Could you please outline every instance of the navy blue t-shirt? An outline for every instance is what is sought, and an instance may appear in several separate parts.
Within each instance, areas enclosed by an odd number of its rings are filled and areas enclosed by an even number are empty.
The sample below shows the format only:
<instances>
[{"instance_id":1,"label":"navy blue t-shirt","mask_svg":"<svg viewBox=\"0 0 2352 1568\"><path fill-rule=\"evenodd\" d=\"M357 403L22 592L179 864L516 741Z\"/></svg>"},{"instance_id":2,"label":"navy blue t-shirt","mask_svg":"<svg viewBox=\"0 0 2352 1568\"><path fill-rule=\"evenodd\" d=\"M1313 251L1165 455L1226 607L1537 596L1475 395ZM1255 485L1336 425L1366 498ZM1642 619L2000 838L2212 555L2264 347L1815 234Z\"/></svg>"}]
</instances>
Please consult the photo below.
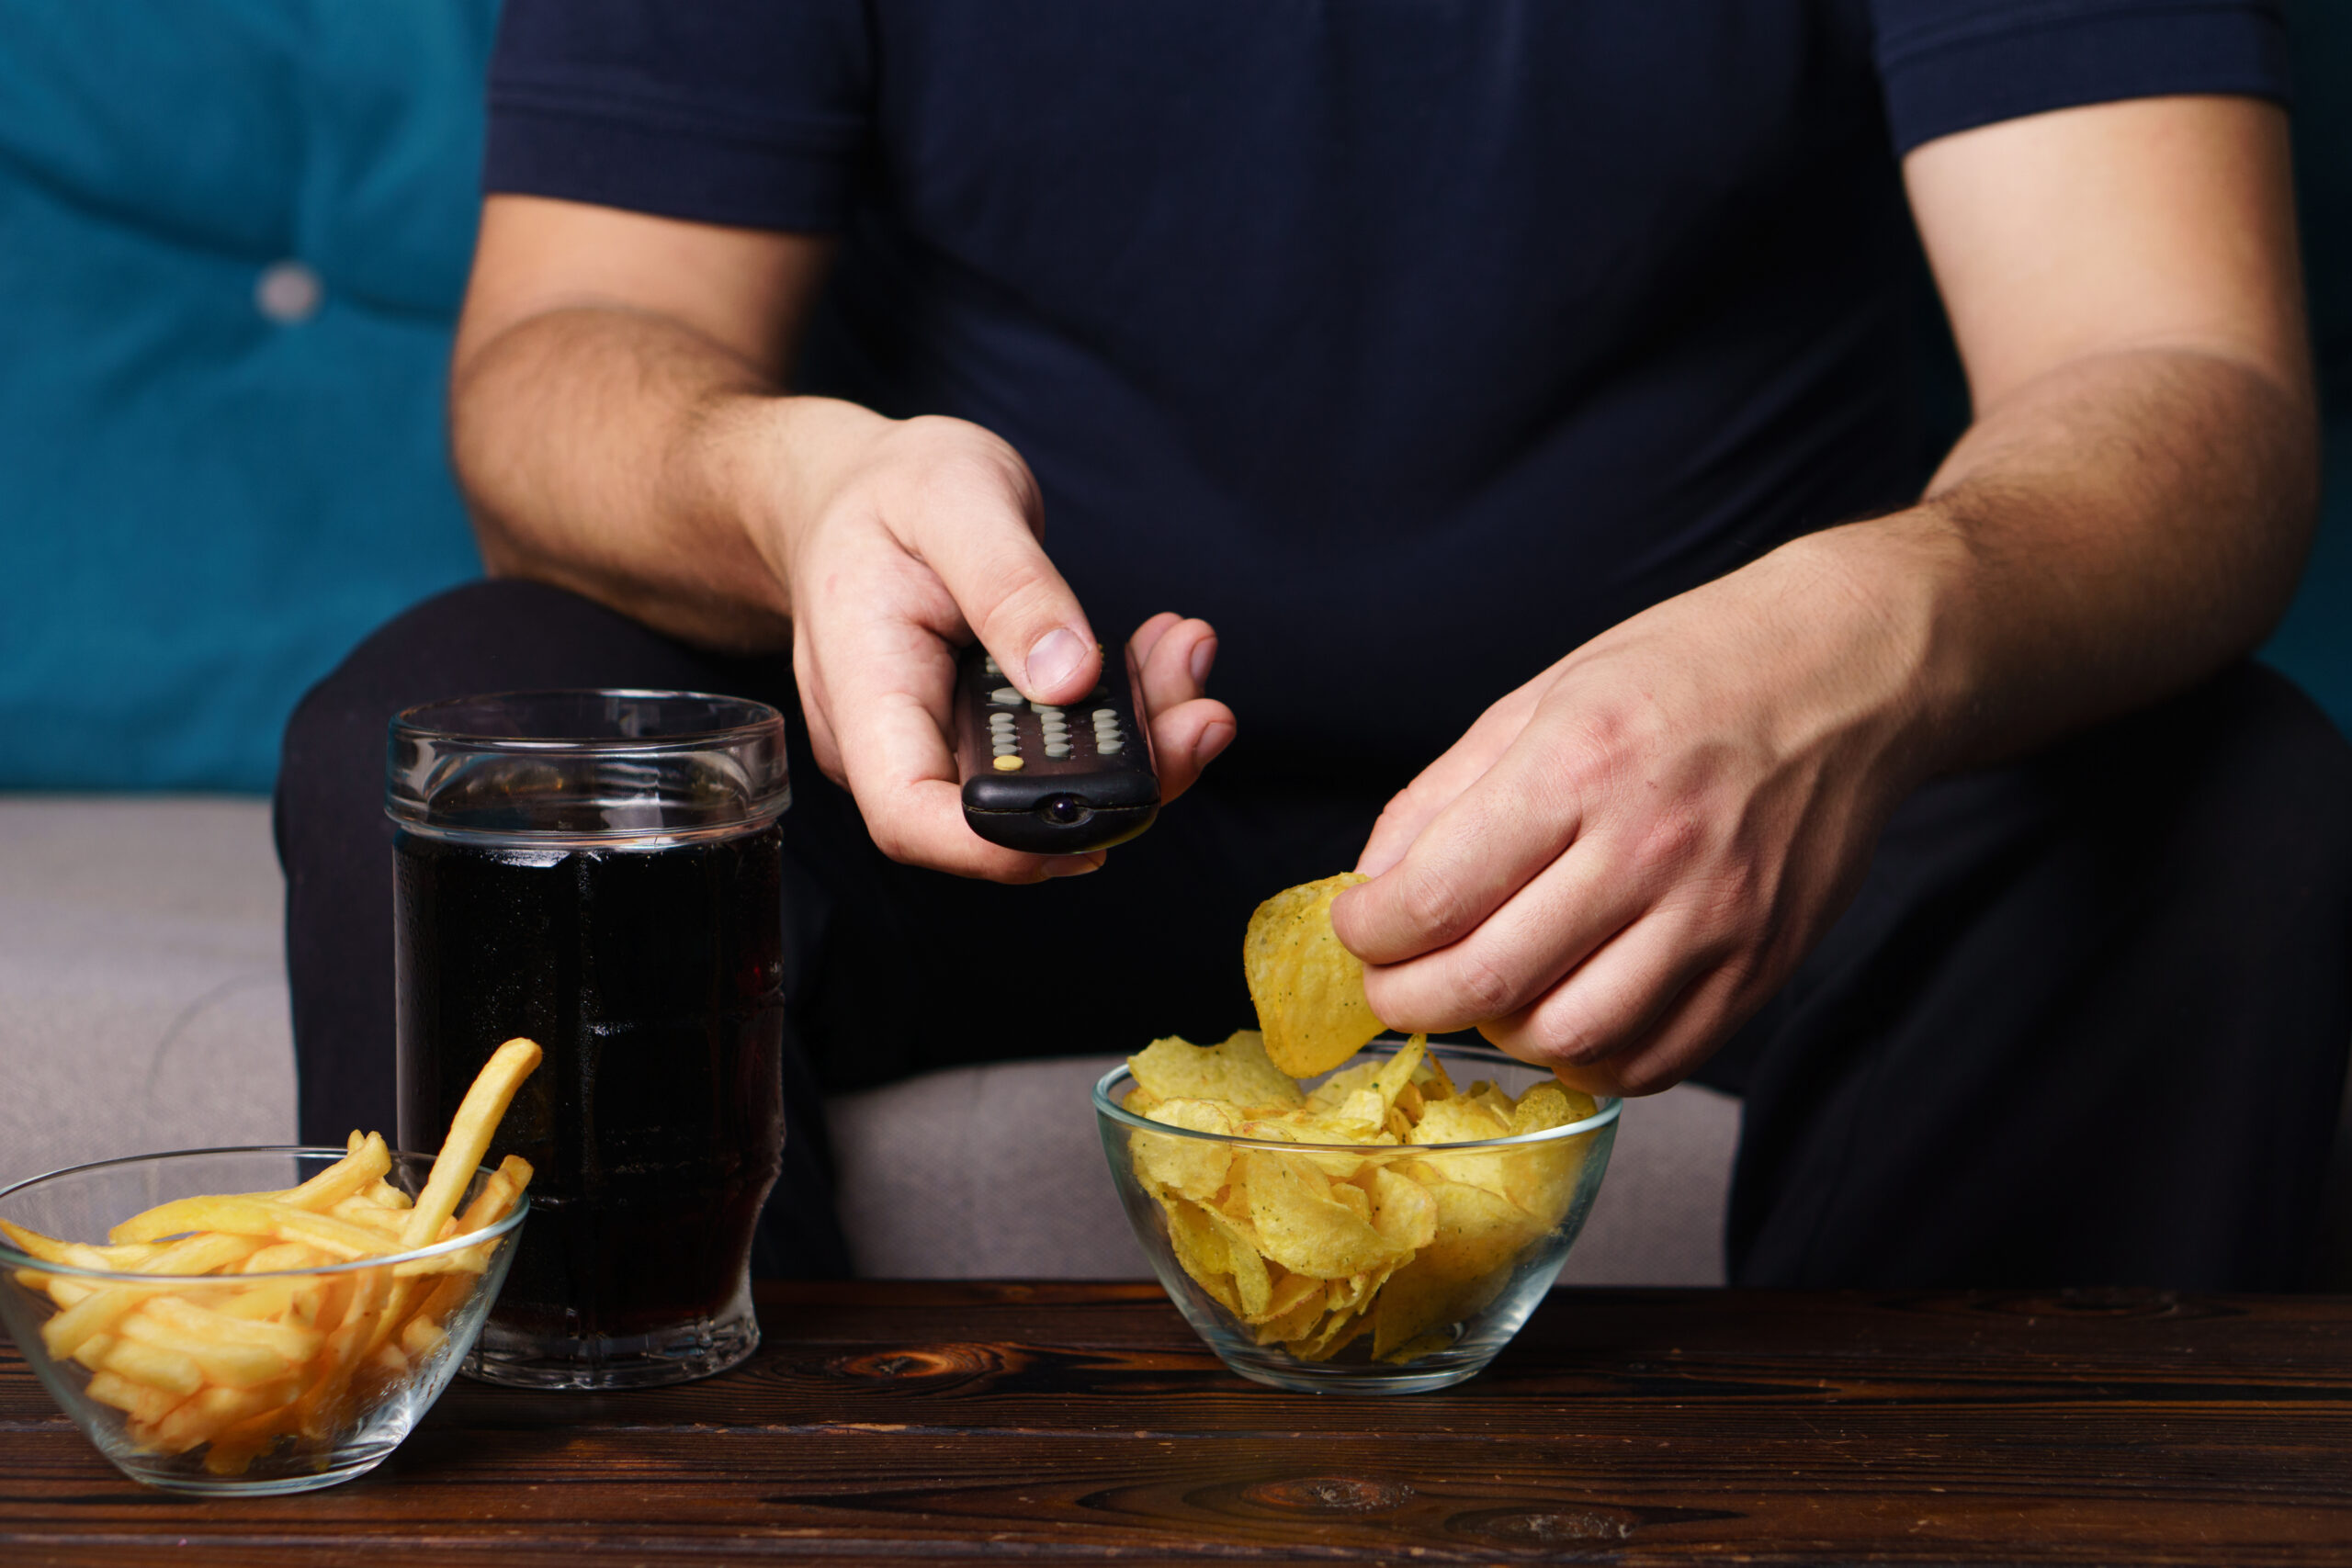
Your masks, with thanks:
<instances>
[{"instance_id":1,"label":"navy blue t-shirt","mask_svg":"<svg viewBox=\"0 0 2352 1568\"><path fill-rule=\"evenodd\" d=\"M1404 782L1497 698L1604 627L1803 532L1907 502L1919 475L1911 360L1912 238L1896 159L1925 141L2002 118L2114 98L2190 92L2285 96L2284 25L2267 0L508 0L493 72L487 186L724 224L842 234L842 259L804 380L893 414L952 413L1009 438L1043 484L1049 549L1107 638L1164 607L1210 618L1222 635L1217 689L1241 717L1241 739L1214 772L1227 784L1345 779L1374 797Z\"/></svg>"}]
</instances>

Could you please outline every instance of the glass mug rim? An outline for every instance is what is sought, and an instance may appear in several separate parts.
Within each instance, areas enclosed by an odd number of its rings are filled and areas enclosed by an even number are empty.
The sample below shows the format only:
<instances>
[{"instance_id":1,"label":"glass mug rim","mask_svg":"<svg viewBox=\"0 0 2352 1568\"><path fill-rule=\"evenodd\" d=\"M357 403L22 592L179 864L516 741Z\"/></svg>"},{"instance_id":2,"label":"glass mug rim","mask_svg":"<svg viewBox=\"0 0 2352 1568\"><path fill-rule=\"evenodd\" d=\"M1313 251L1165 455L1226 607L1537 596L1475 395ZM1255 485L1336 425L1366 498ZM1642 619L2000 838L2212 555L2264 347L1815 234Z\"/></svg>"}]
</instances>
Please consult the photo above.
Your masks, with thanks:
<instances>
[{"instance_id":1,"label":"glass mug rim","mask_svg":"<svg viewBox=\"0 0 2352 1568\"><path fill-rule=\"evenodd\" d=\"M790 791L783 715L770 704L720 694L642 688L516 689L436 700L404 708L388 725L384 812L401 829L466 843L662 848L763 829L789 807ZM537 796L480 786L491 770L521 766L539 770Z\"/></svg>"}]
</instances>

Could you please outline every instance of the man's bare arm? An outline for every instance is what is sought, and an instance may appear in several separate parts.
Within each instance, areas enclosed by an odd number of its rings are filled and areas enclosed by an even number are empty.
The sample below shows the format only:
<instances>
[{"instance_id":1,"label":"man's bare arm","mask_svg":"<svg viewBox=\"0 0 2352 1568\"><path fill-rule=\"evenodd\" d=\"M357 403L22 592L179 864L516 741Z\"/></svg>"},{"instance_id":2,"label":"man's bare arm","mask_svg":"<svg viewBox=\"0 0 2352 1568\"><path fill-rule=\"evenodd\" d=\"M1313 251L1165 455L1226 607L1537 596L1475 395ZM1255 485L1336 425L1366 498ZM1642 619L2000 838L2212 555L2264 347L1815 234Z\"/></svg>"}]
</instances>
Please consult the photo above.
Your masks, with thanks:
<instances>
[{"instance_id":1,"label":"man's bare arm","mask_svg":"<svg viewBox=\"0 0 2352 1568\"><path fill-rule=\"evenodd\" d=\"M790 502L737 472L728 428L756 410L814 412L780 401L801 326L826 272L833 245L822 237L719 228L525 197L493 196L484 205L477 259L456 347L451 390L453 446L487 565L494 574L528 576L573 588L690 641L744 650L788 645L789 591L761 553L774 519L742 516L741 492L778 509Z\"/></svg>"},{"instance_id":2,"label":"man's bare arm","mask_svg":"<svg viewBox=\"0 0 2352 1568\"><path fill-rule=\"evenodd\" d=\"M1959 134L1915 152L1905 175L1969 373L1977 418L1917 507L1815 534L1613 627L1498 703L1389 807L1360 863L1376 879L1334 907L1339 934L1368 962L1367 991L1382 1019L1402 1029L1479 1027L1505 1048L1596 1090L1666 1088L1703 1061L1776 987L1845 906L1894 804L1929 775L2002 756L2182 687L2254 646L2285 604L2309 537L2314 489L2315 418L2303 344L2282 114L2250 100L2172 98L2075 108Z\"/></svg>"},{"instance_id":3,"label":"man's bare arm","mask_svg":"<svg viewBox=\"0 0 2352 1568\"><path fill-rule=\"evenodd\" d=\"M736 651L790 646L810 738L821 766L853 791L875 841L896 858L968 874L1018 882L1093 869L1102 856L1025 856L982 842L964 826L946 729L955 647L977 635L1025 694L1042 700L1073 701L1095 681L1100 657L1084 612L1042 548L1038 490L1020 455L989 432L955 419L893 421L845 401L788 395L784 383L831 250L821 239L704 226L561 201L490 197L452 375L453 447L489 568L571 587L684 638ZM1231 712L1204 694L1216 637L1204 623L1162 613L1135 633L1165 799L1180 794L1235 733Z\"/></svg>"},{"instance_id":4,"label":"man's bare arm","mask_svg":"<svg viewBox=\"0 0 2352 1568\"><path fill-rule=\"evenodd\" d=\"M1831 536L1861 561L1877 547L1895 553L1864 570L1927 571L1937 583L1924 741L1937 768L1996 757L2177 689L2256 645L2285 608L2309 546L2318 490L2317 423L2295 240L2286 115L2273 105L2216 97L2130 101L1987 127L1920 147L1905 164L1912 201L1968 372L1976 417L1912 513Z\"/></svg>"}]
</instances>

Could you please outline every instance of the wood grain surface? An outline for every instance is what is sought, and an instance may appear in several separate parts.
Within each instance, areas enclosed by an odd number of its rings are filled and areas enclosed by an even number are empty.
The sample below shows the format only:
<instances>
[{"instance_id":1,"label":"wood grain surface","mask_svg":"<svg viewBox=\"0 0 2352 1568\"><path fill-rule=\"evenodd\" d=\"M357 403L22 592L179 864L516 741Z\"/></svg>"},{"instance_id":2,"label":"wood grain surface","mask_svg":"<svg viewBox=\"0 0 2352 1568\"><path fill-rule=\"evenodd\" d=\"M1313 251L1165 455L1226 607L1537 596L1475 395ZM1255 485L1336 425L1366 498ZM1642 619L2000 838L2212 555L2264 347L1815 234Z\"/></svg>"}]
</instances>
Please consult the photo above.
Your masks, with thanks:
<instances>
[{"instance_id":1,"label":"wood grain surface","mask_svg":"<svg viewBox=\"0 0 2352 1568\"><path fill-rule=\"evenodd\" d=\"M202 1502L141 1489L117 1474L55 1408L11 1348L0 1348L0 1564L51 1562L671 1564L725 1562L1303 1562L2331 1563L2352 1562L2352 1301L2340 1298L2195 1298L2152 1292L1835 1294L1620 1291L1557 1292L1488 1373L1444 1394L1368 1400L1278 1393L1227 1373L1150 1285L860 1283L763 1288L765 1348L737 1373L682 1388L616 1395L532 1394L460 1382L384 1468L351 1484L292 1498Z\"/></svg>"}]
</instances>

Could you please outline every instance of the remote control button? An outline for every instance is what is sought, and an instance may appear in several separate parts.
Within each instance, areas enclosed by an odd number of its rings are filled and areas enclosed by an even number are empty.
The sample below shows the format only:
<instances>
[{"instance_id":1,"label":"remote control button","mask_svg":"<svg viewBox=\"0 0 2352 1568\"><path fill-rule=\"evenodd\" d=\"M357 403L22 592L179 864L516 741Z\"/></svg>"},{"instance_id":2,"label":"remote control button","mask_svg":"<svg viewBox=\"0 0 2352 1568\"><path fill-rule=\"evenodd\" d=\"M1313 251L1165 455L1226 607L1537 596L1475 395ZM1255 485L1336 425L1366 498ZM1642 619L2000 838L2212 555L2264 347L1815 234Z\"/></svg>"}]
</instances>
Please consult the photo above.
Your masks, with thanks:
<instances>
[{"instance_id":1,"label":"remote control button","mask_svg":"<svg viewBox=\"0 0 2352 1568\"><path fill-rule=\"evenodd\" d=\"M1033 702L1030 705L1033 711L1042 716L1059 716L1064 710L1058 705Z\"/></svg>"},{"instance_id":2,"label":"remote control button","mask_svg":"<svg viewBox=\"0 0 2352 1568\"><path fill-rule=\"evenodd\" d=\"M994 760L993 767L998 771L1008 773L1021 771L1024 766L1024 759L1017 755L1000 754Z\"/></svg>"},{"instance_id":3,"label":"remote control button","mask_svg":"<svg viewBox=\"0 0 2352 1568\"><path fill-rule=\"evenodd\" d=\"M1051 759L1059 760L1069 758L1072 752L1072 747L1065 741L1047 742L1044 749L1045 755Z\"/></svg>"},{"instance_id":4,"label":"remote control button","mask_svg":"<svg viewBox=\"0 0 2352 1568\"><path fill-rule=\"evenodd\" d=\"M983 669L987 676L1001 678L1002 671L992 655L984 655Z\"/></svg>"},{"instance_id":5,"label":"remote control button","mask_svg":"<svg viewBox=\"0 0 2352 1568\"><path fill-rule=\"evenodd\" d=\"M1097 750L1099 754L1107 756L1120 754L1124 750L1125 741L1114 740L1098 742Z\"/></svg>"},{"instance_id":6,"label":"remote control button","mask_svg":"<svg viewBox=\"0 0 2352 1568\"><path fill-rule=\"evenodd\" d=\"M993 743L991 749L993 755L1002 755L1016 754L1020 749L1016 740L998 740Z\"/></svg>"},{"instance_id":7,"label":"remote control button","mask_svg":"<svg viewBox=\"0 0 2352 1568\"><path fill-rule=\"evenodd\" d=\"M1020 707L1024 701L1014 688L1007 686L997 689L990 694L990 703L1009 707Z\"/></svg>"},{"instance_id":8,"label":"remote control button","mask_svg":"<svg viewBox=\"0 0 2352 1568\"><path fill-rule=\"evenodd\" d=\"M1103 707L1092 710L1091 717L1098 725L1105 720L1116 720L1118 716L1116 711L1111 708Z\"/></svg>"},{"instance_id":9,"label":"remote control button","mask_svg":"<svg viewBox=\"0 0 2352 1568\"><path fill-rule=\"evenodd\" d=\"M1043 733L1049 736L1065 735L1069 734L1069 728L1066 722L1057 719L1041 721L1040 728Z\"/></svg>"}]
</instances>

